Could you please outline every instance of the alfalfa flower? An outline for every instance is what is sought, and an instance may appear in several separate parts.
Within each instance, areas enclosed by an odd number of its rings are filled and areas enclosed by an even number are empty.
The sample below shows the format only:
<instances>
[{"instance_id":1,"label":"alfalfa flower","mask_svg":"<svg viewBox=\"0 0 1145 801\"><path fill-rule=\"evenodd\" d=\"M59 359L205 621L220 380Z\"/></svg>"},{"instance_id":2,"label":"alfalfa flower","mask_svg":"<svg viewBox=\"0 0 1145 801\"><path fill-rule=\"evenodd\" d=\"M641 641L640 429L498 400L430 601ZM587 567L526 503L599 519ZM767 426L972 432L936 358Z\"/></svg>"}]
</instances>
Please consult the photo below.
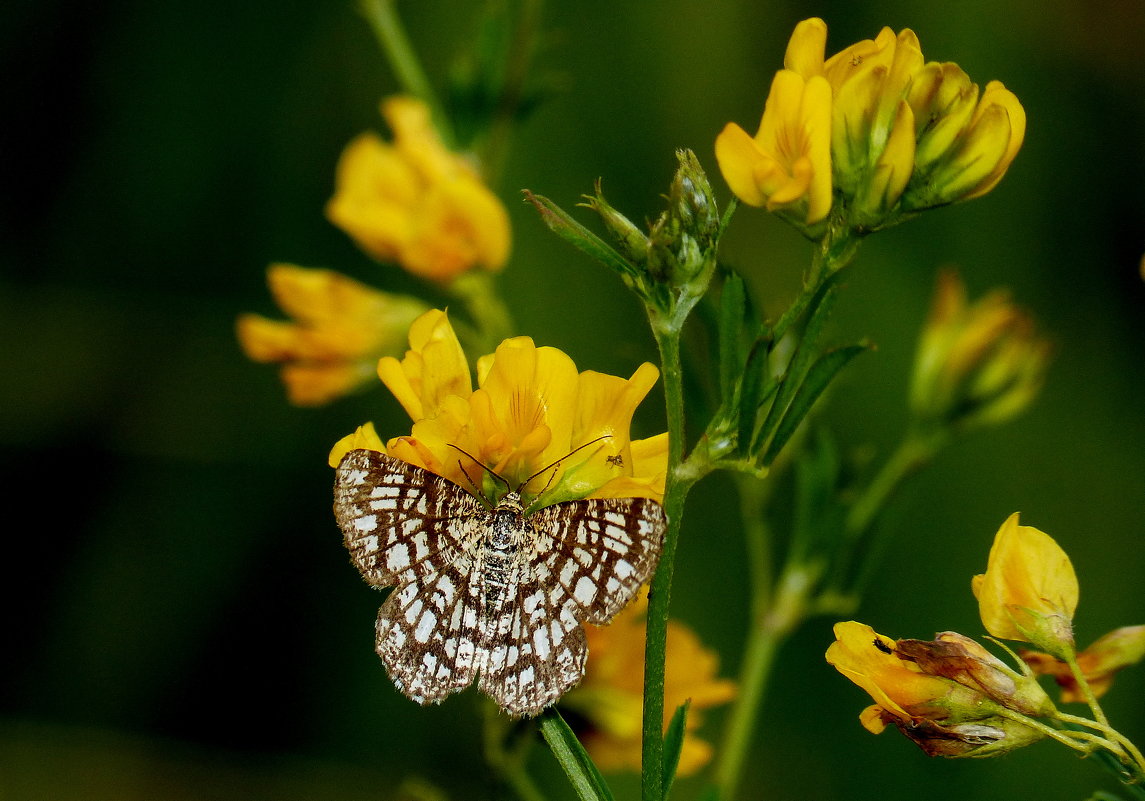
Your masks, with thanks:
<instances>
[{"instance_id":1,"label":"alfalfa flower","mask_svg":"<svg viewBox=\"0 0 1145 801\"><path fill-rule=\"evenodd\" d=\"M1019 513L1014 513L1000 526L990 551L986 572L973 578L972 589L978 601L982 622L991 635L999 638L1029 642L1041 650L1061 659L1072 658L1074 650L1072 620L1079 598L1078 580L1068 556L1050 536L1033 527L1019 525Z\"/></svg>"},{"instance_id":2,"label":"alfalfa flower","mask_svg":"<svg viewBox=\"0 0 1145 801\"><path fill-rule=\"evenodd\" d=\"M757 133L752 137L736 123L730 121L716 139L715 152L720 169L732 192L746 204L779 212L798 227L808 230L825 219L832 205L831 148L831 88L822 76L805 77L796 71L785 69L776 74L771 85Z\"/></svg>"},{"instance_id":3,"label":"alfalfa flower","mask_svg":"<svg viewBox=\"0 0 1145 801\"><path fill-rule=\"evenodd\" d=\"M930 756L981 757L997 755L1041 739L1041 733L1000 713L1008 704L998 703L984 687L994 688L1005 675L995 675L998 666L983 660L977 651L964 649L956 639L926 643L919 641L896 641L878 634L869 626L852 621L835 624L836 641L827 649L826 660L870 695L876 703L859 714L862 725L876 735L892 723Z\"/></svg>"},{"instance_id":4,"label":"alfalfa flower","mask_svg":"<svg viewBox=\"0 0 1145 801\"><path fill-rule=\"evenodd\" d=\"M400 350L402 337L412 321L426 310L424 304L413 298L381 292L331 270L305 268L287 264L273 264L267 271L268 284L277 304L293 321L274 320L255 314L239 315L236 334L245 353L253 361L283 364L281 375L291 403L304 406L321 405L350 392L372 379L378 358Z\"/></svg>"},{"instance_id":5,"label":"alfalfa flower","mask_svg":"<svg viewBox=\"0 0 1145 801\"><path fill-rule=\"evenodd\" d=\"M598 766L605 771L640 770L641 760L642 704L647 594L642 592L608 627L586 627L590 657L583 682L562 699L561 706L584 722L579 736ZM692 775L711 760L712 746L698 736L697 731L702 724L702 710L727 703L736 696L736 684L730 680L718 678L718 655L704 645L692 629L676 620L669 620L666 645L665 727L678 706L691 700L677 775Z\"/></svg>"},{"instance_id":6,"label":"alfalfa flower","mask_svg":"<svg viewBox=\"0 0 1145 801\"><path fill-rule=\"evenodd\" d=\"M917 348L910 397L911 412L917 422L930 429L950 428L958 430L1001 423L1020 413L1034 400L1043 383L1050 350L1048 342L1037 333L1031 316L1013 303L1006 292L997 290L969 304L964 285L955 271L947 270L939 274L931 310Z\"/></svg>"},{"instance_id":7,"label":"alfalfa flower","mask_svg":"<svg viewBox=\"0 0 1145 801\"><path fill-rule=\"evenodd\" d=\"M1115 674L1123 669L1139 662L1145 657L1145 624L1118 628L1102 636L1077 655L1077 665L1095 697L1101 697L1112 685ZM1069 666L1065 663L1045 653L1025 650L1019 653L1022 658L1036 673L1052 676L1061 689L1061 699L1063 703L1086 702L1086 698Z\"/></svg>"},{"instance_id":8,"label":"alfalfa flower","mask_svg":"<svg viewBox=\"0 0 1145 801\"><path fill-rule=\"evenodd\" d=\"M827 82L826 110L830 153L821 160L830 167L826 194L835 193L835 207L851 228L862 234L892 224L923 209L980 196L993 188L1007 171L1025 138L1025 112L1014 94L994 80L982 92L955 63L925 62L918 37L912 30L883 28L875 39L859 41L826 58L827 27L820 18L802 20L792 34L784 60L784 85L808 87L822 79ZM734 142L740 157L728 160L733 169L723 171L734 193L752 205L762 205L758 188L752 197L746 171L736 164L751 164L743 138L730 125L717 141L717 157ZM794 92L778 93L773 83L770 117L789 122L780 128L788 145L811 140L792 136L791 131L805 131ZM769 140L762 129L756 138L763 148ZM829 197L818 206L824 213L833 206Z\"/></svg>"},{"instance_id":9,"label":"alfalfa flower","mask_svg":"<svg viewBox=\"0 0 1145 801\"><path fill-rule=\"evenodd\" d=\"M509 220L505 209L466 159L449 151L441 141L425 105L412 97L396 96L384 100L380 108L395 137L390 144L371 132L361 134L344 149L337 168L335 193L325 208L329 220L349 234L364 251L380 261L397 263L412 274L437 281L449 281L477 266L496 271L504 265L510 248Z\"/></svg>"},{"instance_id":10,"label":"alfalfa flower","mask_svg":"<svg viewBox=\"0 0 1145 801\"><path fill-rule=\"evenodd\" d=\"M472 493L484 466L532 500L543 491L545 504L587 497L639 497L662 499L667 460L665 436L633 441L629 432L633 412L658 379L658 370L646 362L627 379L591 371L579 372L570 357L554 347L537 347L528 336L504 340L493 353L477 359L476 389L465 356L445 312L431 309L410 326L410 348L403 359L381 358L377 373L414 421L410 434L390 439L385 445L385 453L443 476ZM505 485L487 475L480 492L493 499L505 491ZM330 453L333 466L353 447L345 439Z\"/></svg>"}]
</instances>

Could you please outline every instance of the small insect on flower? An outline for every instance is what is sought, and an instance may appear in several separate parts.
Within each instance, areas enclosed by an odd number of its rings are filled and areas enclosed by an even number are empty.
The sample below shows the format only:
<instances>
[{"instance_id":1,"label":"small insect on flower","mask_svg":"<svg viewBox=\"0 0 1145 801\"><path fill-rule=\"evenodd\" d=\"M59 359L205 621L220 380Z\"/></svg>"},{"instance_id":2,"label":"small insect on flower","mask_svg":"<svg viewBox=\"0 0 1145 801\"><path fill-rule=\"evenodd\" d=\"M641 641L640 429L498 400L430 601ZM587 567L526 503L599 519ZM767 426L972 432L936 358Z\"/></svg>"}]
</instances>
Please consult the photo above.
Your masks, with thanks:
<instances>
[{"instance_id":1,"label":"small insect on flower","mask_svg":"<svg viewBox=\"0 0 1145 801\"><path fill-rule=\"evenodd\" d=\"M376 648L397 688L419 704L436 703L474 681L511 716L534 716L583 679L587 650L583 623L604 624L626 606L649 578L658 560L666 521L662 506L649 498L592 498L558 503L532 511L522 500L521 489L531 478L493 502L427 470L373 450L351 450L337 467L334 511L354 563L374 588L396 587L379 609Z\"/></svg>"}]
</instances>

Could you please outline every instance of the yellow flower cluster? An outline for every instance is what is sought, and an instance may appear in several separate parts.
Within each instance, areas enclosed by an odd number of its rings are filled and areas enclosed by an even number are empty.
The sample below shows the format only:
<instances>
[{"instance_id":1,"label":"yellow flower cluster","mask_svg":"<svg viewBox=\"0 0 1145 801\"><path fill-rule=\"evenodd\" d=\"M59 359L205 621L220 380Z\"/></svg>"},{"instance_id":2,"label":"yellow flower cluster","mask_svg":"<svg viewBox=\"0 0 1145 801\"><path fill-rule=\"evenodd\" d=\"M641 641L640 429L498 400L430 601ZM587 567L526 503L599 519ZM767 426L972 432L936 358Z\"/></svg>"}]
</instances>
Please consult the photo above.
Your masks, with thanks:
<instances>
[{"instance_id":1,"label":"yellow flower cluster","mask_svg":"<svg viewBox=\"0 0 1145 801\"><path fill-rule=\"evenodd\" d=\"M360 248L378 260L396 262L412 274L438 281L449 281L475 266L495 271L504 265L510 249L509 219L503 205L484 184L468 162L442 145L425 104L411 97L395 96L382 101L381 112L395 135L392 143L386 143L374 133L363 133L347 145L337 166L336 191L326 207L327 218L353 238Z\"/></svg>"},{"instance_id":2,"label":"yellow flower cluster","mask_svg":"<svg viewBox=\"0 0 1145 801\"><path fill-rule=\"evenodd\" d=\"M907 28L897 34L885 27L874 40L863 40L826 59L826 24L814 17L798 24L789 42L783 68L773 80L757 134L752 138L736 123L729 123L716 139L716 157L730 188L743 202L778 212L811 233L835 207L851 228L864 232L891 224L906 214L985 194L1002 178L1021 146L1025 131L1025 112L1015 96L999 82L991 81L982 92L955 63L925 62L917 36Z\"/></svg>"},{"instance_id":3,"label":"yellow flower cluster","mask_svg":"<svg viewBox=\"0 0 1145 801\"><path fill-rule=\"evenodd\" d=\"M1062 701L1085 700L1069 661L1075 659L1072 621L1079 597L1078 581L1067 554L1051 537L1036 528L1020 525L1017 512L1001 525L990 552L986 573L973 577L972 586L985 629L996 638L1029 642L1041 650L1021 653L1026 664L1021 673L1011 669L974 641L954 632L944 632L935 641L893 640L877 634L868 626L852 621L835 625L836 642L827 649L827 661L870 694L875 703L860 715L862 724L876 734L892 723L933 756L989 756L1028 744L1042 736L1022 718L1054 717L1058 713L1036 681L1035 674L1052 675L1063 688ZM1076 657L1078 667L1095 696L1108 689L1116 671L1145 658L1145 626L1129 626L1108 633Z\"/></svg>"},{"instance_id":4,"label":"yellow flower cluster","mask_svg":"<svg viewBox=\"0 0 1145 801\"><path fill-rule=\"evenodd\" d=\"M643 592L606 627L586 626L590 654L584 680L561 700L561 706L583 717L588 726L579 736L598 766L605 771L640 770L641 760L642 704L647 593ZM735 697L737 689L733 681L718 678L718 655L704 646L694 631L678 621L669 620L666 644L664 726L679 706L691 700L677 775L691 776L711 760L712 746L694 733L702 724L701 710L726 703Z\"/></svg>"},{"instance_id":5,"label":"yellow flower cluster","mask_svg":"<svg viewBox=\"0 0 1145 801\"><path fill-rule=\"evenodd\" d=\"M926 426L964 429L1008 420L1027 408L1041 389L1050 355L1050 345L1036 330L1032 318L1012 301L1006 292L996 290L972 303L968 302L965 287L956 272L947 269L939 275L929 318L920 338L911 385L910 408L916 420Z\"/></svg>"},{"instance_id":6,"label":"yellow flower cluster","mask_svg":"<svg viewBox=\"0 0 1145 801\"><path fill-rule=\"evenodd\" d=\"M419 317L409 329L410 348L402 360L386 356L378 363L378 374L414 422L410 435L391 439L384 445L371 428L364 428L338 442L330 456L331 465L335 467L345 453L356 448L373 448L438 474L472 492L477 488L487 497L495 498L506 489L488 475L482 480L482 464L527 496L544 495L544 505L584 497L645 497L662 500L667 463L667 434L633 441L628 432L633 413L658 378L657 368L646 362L628 380L592 371L578 372L571 358L556 348L535 346L530 337L507 338L494 352L478 359L476 389L464 354L445 311L431 310Z\"/></svg>"},{"instance_id":7,"label":"yellow flower cluster","mask_svg":"<svg viewBox=\"0 0 1145 801\"><path fill-rule=\"evenodd\" d=\"M391 295L368 287L337 272L278 263L268 269L268 283L275 301L294 322L274 320L255 314L241 314L237 321L237 337L247 357L257 362L283 363L281 374L290 402L300 406L322 405L349 392L372 378L378 358L400 349L400 333L425 310L425 304L408 297Z\"/></svg>"}]
</instances>

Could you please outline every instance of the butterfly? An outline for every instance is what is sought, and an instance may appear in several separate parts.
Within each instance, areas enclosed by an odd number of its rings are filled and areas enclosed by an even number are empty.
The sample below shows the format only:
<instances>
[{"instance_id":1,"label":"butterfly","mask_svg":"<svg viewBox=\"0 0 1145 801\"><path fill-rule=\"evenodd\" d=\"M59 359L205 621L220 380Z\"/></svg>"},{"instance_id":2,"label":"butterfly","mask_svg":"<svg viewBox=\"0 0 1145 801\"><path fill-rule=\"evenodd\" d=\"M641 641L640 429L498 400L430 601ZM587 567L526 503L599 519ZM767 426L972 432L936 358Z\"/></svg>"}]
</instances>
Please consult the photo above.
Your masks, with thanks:
<instances>
[{"instance_id":1,"label":"butterfly","mask_svg":"<svg viewBox=\"0 0 1145 801\"><path fill-rule=\"evenodd\" d=\"M558 503L532 511L523 503L520 488L505 493L495 504L430 471L373 450L353 450L343 458L336 471L334 510L353 563L373 588L394 587L381 606L376 625L376 649L396 687L419 704L437 703L474 682L510 716L535 716L579 682L584 674L587 649L582 623L604 624L631 601L657 565L666 521L662 506L648 498L583 499Z\"/></svg>"}]
</instances>

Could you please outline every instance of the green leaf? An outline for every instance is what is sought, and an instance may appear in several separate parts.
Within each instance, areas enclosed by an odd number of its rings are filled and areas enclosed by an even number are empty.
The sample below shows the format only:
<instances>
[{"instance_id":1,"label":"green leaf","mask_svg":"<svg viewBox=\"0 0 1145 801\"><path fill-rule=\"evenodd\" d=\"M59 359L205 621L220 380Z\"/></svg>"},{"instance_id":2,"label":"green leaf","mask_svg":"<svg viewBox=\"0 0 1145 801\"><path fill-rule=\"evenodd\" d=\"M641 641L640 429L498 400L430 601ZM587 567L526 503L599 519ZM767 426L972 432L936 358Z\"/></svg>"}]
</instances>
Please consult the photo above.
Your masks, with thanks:
<instances>
[{"instance_id":1,"label":"green leaf","mask_svg":"<svg viewBox=\"0 0 1145 801\"><path fill-rule=\"evenodd\" d=\"M734 272L726 277L722 287L718 325L718 343L721 401L726 405L730 405L735 395L736 387L742 377L744 358L742 339L746 310L746 293L743 280Z\"/></svg>"},{"instance_id":2,"label":"green leaf","mask_svg":"<svg viewBox=\"0 0 1145 801\"><path fill-rule=\"evenodd\" d=\"M686 732L686 720L691 701L690 699L676 709L665 733L663 747L663 778L662 782L663 798L667 800L676 774Z\"/></svg>"},{"instance_id":3,"label":"green leaf","mask_svg":"<svg viewBox=\"0 0 1145 801\"><path fill-rule=\"evenodd\" d=\"M753 454L771 439L801 385L817 354L817 342L834 304L835 284L829 279L818 291L811 302L809 318L785 372L774 400L751 448Z\"/></svg>"},{"instance_id":4,"label":"green leaf","mask_svg":"<svg viewBox=\"0 0 1145 801\"><path fill-rule=\"evenodd\" d=\"M539 718L541 732L557 760L566 773L580 801L614 801L614 797L601 774L575 735L555 707L548 707L542 713Z\"/></svg>"},{"instance_id":5,"label":"green leaf","mask_svg":"<svg viewBox=\"0 0 1145 801\"><path fill-rule=\"evenodd\" d=\"M774 393L778 386L767 373L768 365L768 358L773 343L769 336L760 336L753 342L746 359L741 376L738 443L741 454L752 440L760 406Z\"/></svg>"},{"instance_id":6,"label":"green leaf","mask_svg":"<svg viewBox=\"0 0 1145 801\"><path fill-rule=\"evenodd\" d=\"M630 285L641 276L636 267L600 238L574 219L556 204L544 196L537 195L526 189L523 193L525 197L539 212L544 223L555 233L583 252L621 275Z\"/></svg>"},{"instance_id":7,"label":"green leaf","mask_svg":"<svg viewBox=\"0 0 1145 801\"><path fill-rule=\"evenodd\" d=\"M764 456L763 465L770 465L807 415L819 397L843 367L857 355L869 349L868 344L856 344L831 351L822 356L809 370L777 427L773 437Z\"/></svg>"}]
</instances>

